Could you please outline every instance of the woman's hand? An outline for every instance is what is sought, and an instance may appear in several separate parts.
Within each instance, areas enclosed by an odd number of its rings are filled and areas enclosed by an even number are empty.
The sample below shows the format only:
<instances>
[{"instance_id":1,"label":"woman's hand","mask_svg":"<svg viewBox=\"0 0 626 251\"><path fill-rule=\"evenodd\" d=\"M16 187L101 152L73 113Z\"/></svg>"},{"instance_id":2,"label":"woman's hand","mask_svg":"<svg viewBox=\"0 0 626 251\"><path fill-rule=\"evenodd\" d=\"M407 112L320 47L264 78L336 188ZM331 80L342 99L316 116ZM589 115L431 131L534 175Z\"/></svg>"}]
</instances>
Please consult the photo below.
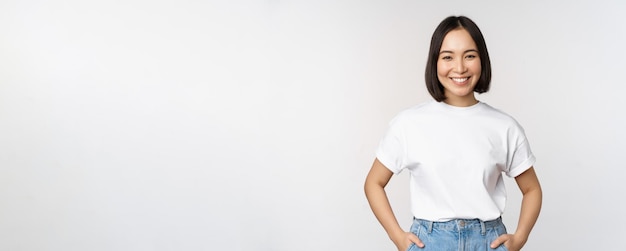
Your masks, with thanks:
<instances>
[{"instance_id":1,"label":"woman's hand","mask_svg":"<svg viewBox=\"0 0 626 251\"><path fill-rule=\"evenodd\" d=\"M495 240L490 245L492 249L494 249L501 245L503 245L510 251L519 251L524 245L526 241L524 238L517 236L513 234L504 234L502 235L501 235Z\"/></svg>"},{"instance_id":2,"label":"woman's hand","mask_svg":"<svg viewBox=\"0 0 626 251\"><path fill-rule=\"evenodd\" d=\"M414 234L410 232L404 232L394 237L392 240L398 249L398 251L407 251L413 242L417 246L423 249L424 245L418 237Z\"/></svg>"}]
</instances>

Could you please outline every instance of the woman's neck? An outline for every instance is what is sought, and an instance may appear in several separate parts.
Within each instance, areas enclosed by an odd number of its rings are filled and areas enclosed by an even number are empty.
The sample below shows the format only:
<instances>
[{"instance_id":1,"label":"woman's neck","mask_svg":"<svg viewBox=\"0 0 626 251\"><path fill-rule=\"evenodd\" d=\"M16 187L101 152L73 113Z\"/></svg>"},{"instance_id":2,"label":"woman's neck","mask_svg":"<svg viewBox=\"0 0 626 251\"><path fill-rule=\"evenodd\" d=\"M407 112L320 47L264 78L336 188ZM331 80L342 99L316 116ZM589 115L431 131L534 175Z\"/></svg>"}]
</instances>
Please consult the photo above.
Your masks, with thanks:
<instances>
[{"instance_id":1,"label":"woman's neck","mask_svg":"<svg viewBox=\"0 0 626 251\"><path fill-rule=\"evenodd\" d=\"M472 96L460 98L447 98L442 102L444 102L449 105L453 106L462 107L468 107L474 105L478 103L478 101L472 94Z\"/></svg>"}]
</instances>

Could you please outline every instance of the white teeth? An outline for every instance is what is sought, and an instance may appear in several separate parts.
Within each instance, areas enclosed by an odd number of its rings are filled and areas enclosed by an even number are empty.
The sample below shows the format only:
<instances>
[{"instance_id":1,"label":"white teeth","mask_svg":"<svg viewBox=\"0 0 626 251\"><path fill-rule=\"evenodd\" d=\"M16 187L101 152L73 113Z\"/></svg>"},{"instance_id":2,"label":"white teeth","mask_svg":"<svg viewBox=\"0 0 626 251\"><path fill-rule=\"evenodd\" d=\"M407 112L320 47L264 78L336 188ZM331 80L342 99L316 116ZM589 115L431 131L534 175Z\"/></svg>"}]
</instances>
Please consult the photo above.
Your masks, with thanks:
<instances>
[{"instance_id":1,"label":"white teeth","mask_svg":"<svg viewBox=\"0 0 626 251\"><path fill-rule=\"evenodd\" d=\"M467 80L468 80L467 76L466 78L452 78L453 81L458 82L463 82Z\"/></svg>"}]
</instances>

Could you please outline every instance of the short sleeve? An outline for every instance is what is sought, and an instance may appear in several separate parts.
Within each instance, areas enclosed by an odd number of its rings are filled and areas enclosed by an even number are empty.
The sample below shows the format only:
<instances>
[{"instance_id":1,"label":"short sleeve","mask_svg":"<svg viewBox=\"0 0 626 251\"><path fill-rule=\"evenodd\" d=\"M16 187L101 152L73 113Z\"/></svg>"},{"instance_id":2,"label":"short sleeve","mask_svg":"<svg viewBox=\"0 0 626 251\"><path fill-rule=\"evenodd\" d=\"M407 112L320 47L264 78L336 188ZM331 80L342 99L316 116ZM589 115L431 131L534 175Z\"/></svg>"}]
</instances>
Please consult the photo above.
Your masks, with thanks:
<instances>
[{"instance_id":1,"label":"short sleeve","mask_svg":"<svg viewBox=\"0 0 626 251\"><path fill-rule=\"evenodd\" d=\"M516 177L532 167L534 164L536 159L531 150L530 145L527 139L523 129L521 126L517 125L512 134L512 140L509 141L510 146L509 147L510 151L508 159L506 175L510 177Z\"/></svg>"},{"instance_id":2,"label":"short sleeve","mask_svg":"<svg viewBox=\"0 0 626 251\"><path fill-rule=\"evenodd\" d=\"M399 174L403 168L403 165L406 153L404 132L400 118L395 117L390 123L386 133L380 142L376 152L376 158L386 167L395 174Z\"/></svg>"}]
</instances>

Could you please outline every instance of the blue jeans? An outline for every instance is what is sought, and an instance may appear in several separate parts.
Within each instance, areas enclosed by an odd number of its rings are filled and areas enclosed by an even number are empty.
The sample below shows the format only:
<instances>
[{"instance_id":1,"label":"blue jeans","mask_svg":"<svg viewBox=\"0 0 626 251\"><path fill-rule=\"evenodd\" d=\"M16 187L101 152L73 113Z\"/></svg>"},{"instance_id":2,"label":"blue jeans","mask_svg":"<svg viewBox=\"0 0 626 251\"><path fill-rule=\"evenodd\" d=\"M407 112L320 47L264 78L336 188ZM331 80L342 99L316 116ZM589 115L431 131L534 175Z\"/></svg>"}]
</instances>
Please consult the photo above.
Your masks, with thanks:
<instances>
[{"instance_id":1,"label":"blue jeans","mask_svg":"<svg viewBox=\"0 0 626 251\"><path fill-rule=\"evenodd\" d=\"M506 233L506 229L500 217L498 219L490 221L483 221L476 219L459 219L443 222L434 222L418 219L414 219L410 232L417 235L424 244L424 248L420 248L413 243L407 251L489 251L494 250L507 251L503 244L494 249L490 248L491 242L501 235Z\"/></svg>"}]
</instances>

